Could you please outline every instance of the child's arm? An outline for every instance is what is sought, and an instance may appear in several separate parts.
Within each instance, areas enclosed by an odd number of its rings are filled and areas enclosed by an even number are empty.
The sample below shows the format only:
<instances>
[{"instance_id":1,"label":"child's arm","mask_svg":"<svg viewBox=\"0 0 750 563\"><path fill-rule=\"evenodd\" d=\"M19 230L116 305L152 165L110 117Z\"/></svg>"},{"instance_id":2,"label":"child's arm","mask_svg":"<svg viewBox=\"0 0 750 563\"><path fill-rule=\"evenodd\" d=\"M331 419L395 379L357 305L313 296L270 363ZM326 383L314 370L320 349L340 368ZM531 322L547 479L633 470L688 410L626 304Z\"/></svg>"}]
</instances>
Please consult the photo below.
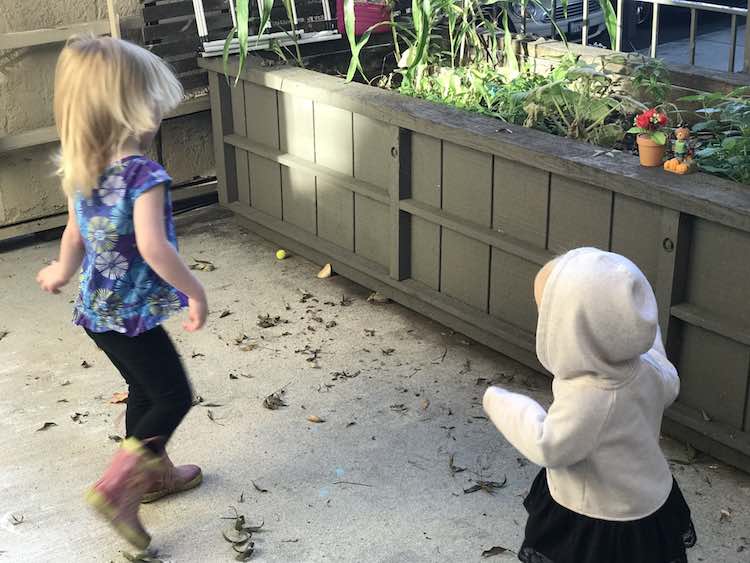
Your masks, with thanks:
<instances>
[{"instance_id":1,"label":"child's arm","mask_svg":"<svg viewBox=\"0 0 750 563\"><path fill-rule=\"evenodd\" d=\"M205 322L208 311L205 289L183 262L174 246L167 239L165 227L164 207L165 187L161 185L150 189L137 197L134 207L134 223L137 247L141 255L149 266L165 281L189 297L189 322L184 325L185 329L192 332L201 328Z\"/></svg>"},{"instance_id":2,"label":"child's arm","mask_svg":"<svg viewBox=\"0 0 750 563\"><path fill-rule=\"evenodd\" d=\"M59 259L41 270L38 274L36 279L43 290L55 294L59 293L60 288L67 284L70 279L80 267L84 253L84 245L77 222L76 216L75 205L72 198L68 198L68 220L61 239Z\"/></svg>"},{"instance_id":3,"label":"child's arm","mask_svg":"<svg viewBox=\"0 0 750 563\"><path fill-rule=\"evenodd\" d=\"M485 410L497 428L516 449L532 462L543 467L554 468L572 465L586 458L596 446L599 434L611 410L612 395L602 390L568 384L564 384L555 389L555 399L548 413L531 398L496 387L490 387L484 395L483 404Z\"/></svg>"}]
</instances>

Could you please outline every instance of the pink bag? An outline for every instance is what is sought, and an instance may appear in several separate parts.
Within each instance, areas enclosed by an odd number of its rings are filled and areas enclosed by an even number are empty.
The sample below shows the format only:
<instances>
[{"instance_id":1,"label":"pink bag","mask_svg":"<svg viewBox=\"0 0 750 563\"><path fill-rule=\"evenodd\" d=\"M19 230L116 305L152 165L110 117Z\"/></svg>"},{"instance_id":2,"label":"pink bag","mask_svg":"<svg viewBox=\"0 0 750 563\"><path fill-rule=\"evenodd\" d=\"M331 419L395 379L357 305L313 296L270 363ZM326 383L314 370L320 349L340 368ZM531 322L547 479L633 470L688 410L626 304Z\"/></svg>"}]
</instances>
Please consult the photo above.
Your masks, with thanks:
<instances>
[{"instance_id":1,"label":"pink bag","mask_svg":"<svg viewBox=\"0 0 750 563\"><path fill-rule=\"evenodd\" d=\"M355 35L361 36L372 26L382 22L389 22L391 13L390 7L386 4L354 0L355 24ZM337 19L339 30L342 35L346 35L345 29L344 10L344 0L337 0ZM370 33L385 33L389 32L389 26L383 25L373 29Z\"/></svg>"}]
</instances>

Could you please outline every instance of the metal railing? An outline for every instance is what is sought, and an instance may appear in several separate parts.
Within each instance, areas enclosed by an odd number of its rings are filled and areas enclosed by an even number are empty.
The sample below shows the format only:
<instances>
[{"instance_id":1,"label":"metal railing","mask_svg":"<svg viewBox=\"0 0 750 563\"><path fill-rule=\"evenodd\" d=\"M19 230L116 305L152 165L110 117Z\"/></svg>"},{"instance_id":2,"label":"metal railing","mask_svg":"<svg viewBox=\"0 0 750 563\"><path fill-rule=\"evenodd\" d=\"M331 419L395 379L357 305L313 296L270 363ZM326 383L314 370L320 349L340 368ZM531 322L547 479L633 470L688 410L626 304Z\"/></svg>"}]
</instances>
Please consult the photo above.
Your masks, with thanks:
<instances>
[{"instance_id":1,"label":"metal railing","mask_svg":"<svg viewBox=\"0 0 750 563\"><path fill-rule=\"evenodd\" d=\"M660 13L660 7L665 6L690 10L689 53L689 63L694 65L696 57L697 31L698 12L720 13L730 16L730 31L731 41L729 47L727 71L735 73L738 29L738 18L745 18L747 22L748 8L742 8L689 0L637 0L633 1L617 0L617 28L614 47L614 51L622 51L625 19L631 15L627 13L636 3L652 5L651 36L649 52L650 56L655 58L658 52ZM583 6L581 38L581 44L585 46L589 44L589 23L591 11L589 5L593 2L598 6L598 0L583 0ZM746 25L745 34L744 59L742 72L750 72L750 25ZM555 12L553 8L550 12L552 19L552 26L555 27Z\"/></svg>"}]
</instances>

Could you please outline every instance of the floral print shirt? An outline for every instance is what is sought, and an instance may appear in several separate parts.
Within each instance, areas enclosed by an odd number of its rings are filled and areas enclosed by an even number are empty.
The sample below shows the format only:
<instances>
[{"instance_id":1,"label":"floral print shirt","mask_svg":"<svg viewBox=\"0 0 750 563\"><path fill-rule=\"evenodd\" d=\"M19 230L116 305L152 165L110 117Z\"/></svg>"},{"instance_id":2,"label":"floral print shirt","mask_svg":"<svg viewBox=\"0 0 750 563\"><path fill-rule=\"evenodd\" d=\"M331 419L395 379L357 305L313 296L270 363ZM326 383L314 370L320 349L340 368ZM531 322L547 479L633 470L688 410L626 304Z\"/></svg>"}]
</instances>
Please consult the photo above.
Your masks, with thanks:
<instances>
[{"instance_id":1,"label":"floral print shirt","mask_svg":"<svg viewBox=\"0 0 750 563\"><path fill-rule=\"evenodd\" d=\"M187 304L186 297L159 277L143 259L136 245L133 217L135 200L147 190L163 184L165 188L164 216L168 241L177 248L169 189L171 178L159 164L142 156L130 156L112 165L105 170L90 198L77 194L75 201L76 216L85 246L85 251L80 278L80 292L75 304L74 323L94 332L113 331L131 336L150 330Z\"/></svg>"}]
</instances>

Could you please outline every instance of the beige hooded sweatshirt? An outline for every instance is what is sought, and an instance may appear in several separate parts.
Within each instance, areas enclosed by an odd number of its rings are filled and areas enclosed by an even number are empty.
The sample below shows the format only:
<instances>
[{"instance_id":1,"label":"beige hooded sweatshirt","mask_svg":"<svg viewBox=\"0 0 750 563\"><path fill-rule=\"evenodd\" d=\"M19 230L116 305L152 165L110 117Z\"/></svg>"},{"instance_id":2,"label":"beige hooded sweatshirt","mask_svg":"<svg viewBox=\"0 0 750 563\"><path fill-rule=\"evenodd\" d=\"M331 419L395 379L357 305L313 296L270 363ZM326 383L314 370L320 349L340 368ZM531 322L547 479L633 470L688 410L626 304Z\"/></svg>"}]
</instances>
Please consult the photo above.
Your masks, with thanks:
<instances>
[{"instance_id":1,"label":"beige hooded sweatshirt","mask_svg":"<svg viewBox=\"0 0 750 563\"><path fill-rule=\"evenodd\" d=\"M591 248L582 248L570 252L558 259L547 281L540 308L537 332L537 354L541 363L554 377L552 387L554 399L548 413L533 399L491 386L484 395L484 408L495 425L511 444L532 462L546 468L550 493L557 503L575 512L594 518L619 521L640 519L658 510L668 498L672 485L670 469L659 445L660 426L664 409L674 401L679 391L679 380L675 369L666 357L658 327L657 305L652 288L640 270L625 257Z\"/></svg>"}]
</instances>

